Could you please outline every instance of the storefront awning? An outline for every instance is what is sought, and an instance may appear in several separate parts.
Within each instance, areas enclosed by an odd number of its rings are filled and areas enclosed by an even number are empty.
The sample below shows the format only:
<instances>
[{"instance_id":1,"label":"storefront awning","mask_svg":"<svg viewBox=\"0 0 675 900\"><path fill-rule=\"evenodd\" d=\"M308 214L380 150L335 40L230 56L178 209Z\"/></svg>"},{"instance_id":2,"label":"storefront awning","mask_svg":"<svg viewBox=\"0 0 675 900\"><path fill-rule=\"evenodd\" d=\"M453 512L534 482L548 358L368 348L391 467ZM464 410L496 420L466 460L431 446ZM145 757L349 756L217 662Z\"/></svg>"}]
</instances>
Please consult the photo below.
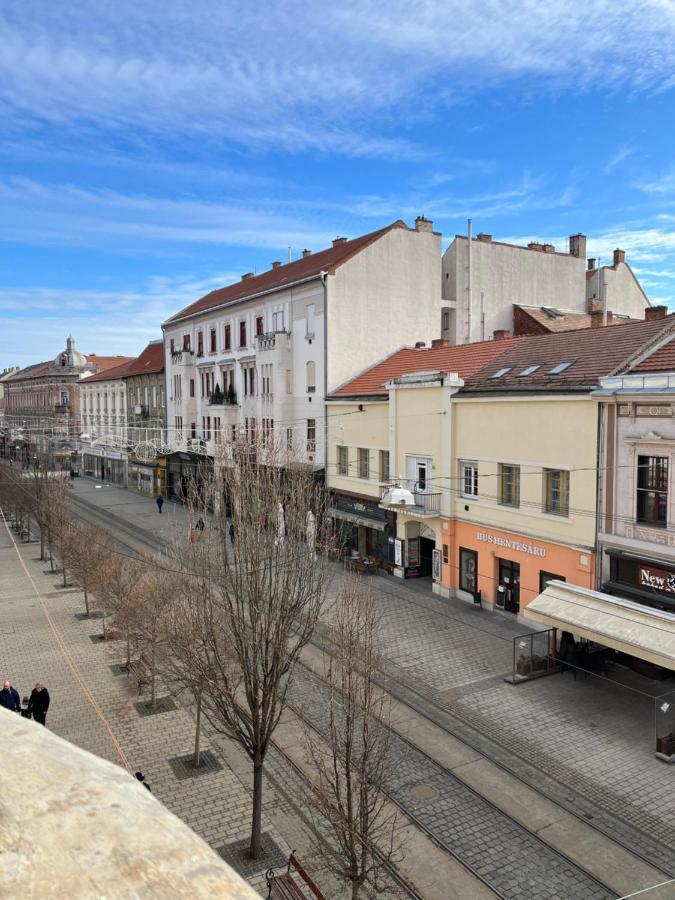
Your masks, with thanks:
<instances>
[{"instance_id":1,"label":"storefront awning","mask_svg":"<svg viewBox=\"0 0 675 900\"><path fill-rule=\"evenodd\" d=\"M675 671L675 614L648 607L631 601L557 581L548 582L546 589L524 608L524 618L532 622L559 629L671 670Z\"/></svg>"},{"instance_id":2,"label":"storefront awning","mask_svg":"<svg viewBox=\"0 0 675 900\"><path fill-rule=\"evenodd\" d=\"M329 513L332 517L341 519L356 525L361 525L379 531L384 531L386 527L386 522L372 519L365 516L360 516L356 514L347 512L336 508L330 508Z\"/></svg>"}]
</instances>

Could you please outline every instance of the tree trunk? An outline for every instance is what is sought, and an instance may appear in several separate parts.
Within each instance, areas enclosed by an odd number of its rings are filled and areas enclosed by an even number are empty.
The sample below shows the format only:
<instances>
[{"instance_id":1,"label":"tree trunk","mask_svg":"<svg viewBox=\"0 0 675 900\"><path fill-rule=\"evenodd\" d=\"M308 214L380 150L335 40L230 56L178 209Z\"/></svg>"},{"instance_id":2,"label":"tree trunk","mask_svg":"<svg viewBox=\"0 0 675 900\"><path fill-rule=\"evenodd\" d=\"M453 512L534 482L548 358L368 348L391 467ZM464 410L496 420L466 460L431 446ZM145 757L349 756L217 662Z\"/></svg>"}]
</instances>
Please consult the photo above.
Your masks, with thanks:
<instances>
[{"instance_id":1,"label":"tree trunk","mask_svg":"<svg viewBox=\"0 0 675 900\"><path fill-rule=\"evenodd\" d=\"M256 751L254 762L252 827L249 854L252 859L259 859L262 851L261 844L262 810L263 766L262 756L261 758L259 751Z\"/></svg>"},{"instance_id":2,"label":"tree trunk","mask_svg":"<svg viewBox=\"0 0 675 900\"><path fill-rule=\"evenodd\" d=\"M202 694L201 690L198 690L196 697L197 702L196 713L196 721L195 740L193 764L195 768L198 768L200 764L200 728L201 716Z\"/></svg>"},{"instance_id":3,"label":"tree trunk","mask_svg":"<svg viewBox=\"0 0 675 900\"><path fill-rule=\"evenodd\" d=\"M66 560L62 560L63 582L63 588L67 588L67 575L65 561Z\"/></svg>"},{"instance_id":4,"label":"tree trunk","mask_svg":"<svg viewBox=\"0 0 675 900\"><path fill-rule=\"evenodd\" d=\"M102 612L102 623L103 639L105 642L106 638L106 613L104 609Z\"/></svg>"},{"instance_id":5,"label":"tree trunk","mask_svg":"<svg viewBox=\"0 0 675 900\"><path fill-rule=\"evenodd\" d=\"M351 896L351 900L356 900L360 897L361 885L359 881L353 881L352 884Z\"/></svg>"},{"instance_id":6,"label":"tree trunk","mask_svg":"<svg viewBox=\"0 0 675 900\"><path fill-rule=\"evenodd\" d=\"M85 580L83 589L84 591L84 599L86 614L89 619L90 616L90 609L88 599L88 592Z\"/></svg>"},{"instance_id":7,"label":"tree trunk","mask_svg":"<svg viewBox=\"0 0 675 900\"><path fill-rule=\"evenodd\" d=\"M42 528L40 530L40 557L41 561L45 561L45 545L44 536Z\"/></svg>"},{"instance_id":8,"label":"tree trunk","mask_svg":"<svg viewBox=\"0 0 675 900\"><path fill-rule=\"evenodd\" d=\"M127 673L129 673L131 664L131 636L129 631L127 631L126 644L126 665Z\"/></svg>"}]
</instances>

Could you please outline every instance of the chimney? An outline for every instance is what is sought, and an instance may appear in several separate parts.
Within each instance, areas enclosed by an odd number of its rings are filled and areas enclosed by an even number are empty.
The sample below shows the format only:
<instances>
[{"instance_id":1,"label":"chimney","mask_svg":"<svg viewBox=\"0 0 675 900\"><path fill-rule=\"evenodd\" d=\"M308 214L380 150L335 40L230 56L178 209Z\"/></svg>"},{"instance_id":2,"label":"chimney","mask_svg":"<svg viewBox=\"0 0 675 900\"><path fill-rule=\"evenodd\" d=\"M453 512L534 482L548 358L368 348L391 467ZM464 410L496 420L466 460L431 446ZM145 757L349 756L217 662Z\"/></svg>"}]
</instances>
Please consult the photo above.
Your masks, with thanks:
<instances>
[{"instance_id":1,"label":"chimney","mask_svg":"<svg viewBox=\"0 0 675 900\"><path fill-rule=\"evenodd\" d=\"M531 250L537 252L543 252L543 246L541 243L537 242L531 242L526 246Z\"/></svg>"},{"instance_id":2,"label":"chimney","mask_svg":"<svg viewBox=\"0 0 675 900\"><path fill-rule=\"evenodd\" d=\"M482 232L477 235L476 240L485 243L492 243L492 235Z\"/></svg>"},{"instance_id":3,"label":"chimney","mask_svg":"<svg viewBox=\"0 0 675 900\"><path fill-rule=\"evenodd\" d=\"M347 242L347 238L345 237L336 237L332 242L333 247L335 247L343 244Z\"/></svg>"},{"instance_id":4,"label":"chimney","mask_svg":"<svg viewBox=\"0 0 675 900\"><path fill-rule=\"evenodd\" d=\"M591 271L595 270L596 264L596 258L589 258L587 262L588 262L588 270Z\"/></svg>"},{"instance_id":5,"label":"chimney","mask_svg":"<svg viewBox=\"0 0 675 900\"><path fill-rule=\"evenodd\" d=\"M645 321L651 321L661 319L666 317L668 313L668 309L666 305L658 305L645 308Z\"/></svg>"},{"instance_id":6,"label":"chimney","mask_svg":"<svg viewBox=\"0 0 675 900\"><path fill-rule=\"evenodd\" d=\"M589 315L593 315L598 312L602 314L603 310L603 301L594 298L587 301L587 311Z\"/></svg>"},{"instance_id":7,"label":"chimney","mask_svg":"<svg viewBox=\"0 0 675 900\"><path fill-rule=\"evenodd\" d=\"M445 339L433 339L431 342L431 349L437 349L446 348L450 346L450 342Z\"/></svg>"},{"instance_id":8,"label":"chimney","mask_svg":"<svg viewBox=\"0 0 675 900\"><path fill-rule=\"evenodd\" d=\"M543 245L543 251L546 253L554 253L555 251L555 247L553 244L547 243Z\"/></svg>"},{"instance_id":9,"label":"chimney","mask_svg":"<svg viewBox=\"0 0 675 900\"><path fill-rule=\"evenodd\" d=\"M511 337L511 332L507 329L498 329L493 332L493 340L498 341L507 339Z\"/></svg>"},{"instance_id":10,"label":"chimney","mask_svg":"<svg viewBox=\"0 0 675 900\"><path fill-rule=\"evenodd\" d=\"M625 251L617 248L613 252L613 265L616 267L620 263L625 263Z\"/></svg>"},{"instance_id":11,"label":"chimney","mask_svg":"<svg viewBox=\"0 0 675 900\"><path fill-rule=\"evenodd\" d=\"M418 232L426 232L431 233L433 230L433 221L427 219L423 216L417 216L415 220L415 230Z\"/></svg>"},{"instance_id":12,"label":"chimney","mask_svg":"<svg viewBox=\"0 0 675 900\"><path fill-rule=\"evenodd\" d=\"M241 276L241 281L245 281L250 279L254 277L254 273L250 272L246 273Z\"/></svg>"},{"instance_id":13,"label":"chimney","mask_svg":"<svg viewBox=\"0 0 675 900\"><path fill-rule=\"evenodd\" d=\"M424 341L420 341L415 343L415 349L420 349L425 348L425 343Z\"/></svg>"},{"instance_id":14,"label":"chimney","mask_svg":"<svg viewBox=\"0 0 675 900\"><path fill-rule=\"evenodd\" d=\"M586 259L586 244L587 240L585 235L578 233L569 237L569 254L580 259Z\"/></svg>"},{"instance_id":15,"label":"chimney","mask_svg":"<svg viewBox=\"0 0 675 900\"><path fill-rule=\"evenodd\" d=\"M603 312L602 308L598 310L593 310L590 314L591 321L590 326L592 328L599 328L603 327ZM609 309L607 312L607 319L606 323L608 326L612 324L613 314Z\"/></svg>"},{"instance_id":16,"label":"chimney","mask_svg":"<svg viewBox=\"0 0 675 900\"><path fill-rule=\"evenodd\" d=\"M302 257L305 258L309 257L312 253L313 252L309 249L305 248L302 252Z\"/></svg>"},{"instance_id":17,"label":"chimney","mask_svg":"<svg viewBox=\"0 0 675 900\"><path fill-rule=\"evenodd\" d=\"M272 264L272 269L278 269L282 265L280 261L273 261Z\"/></svg>"}]
</instances>

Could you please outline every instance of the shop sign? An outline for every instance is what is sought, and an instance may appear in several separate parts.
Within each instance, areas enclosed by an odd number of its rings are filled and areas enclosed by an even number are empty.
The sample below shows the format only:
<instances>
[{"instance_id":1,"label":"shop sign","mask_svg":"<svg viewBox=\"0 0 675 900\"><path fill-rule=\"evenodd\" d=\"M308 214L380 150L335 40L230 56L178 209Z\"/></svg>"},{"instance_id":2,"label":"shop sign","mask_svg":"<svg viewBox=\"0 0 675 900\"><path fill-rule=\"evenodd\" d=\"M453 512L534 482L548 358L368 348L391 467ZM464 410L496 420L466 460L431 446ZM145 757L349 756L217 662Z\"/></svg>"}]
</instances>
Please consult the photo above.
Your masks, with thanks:
<instances>
[{"instance_id":1,"label":"shop sign","mask_svg":"<svg viewBox=\"0 0 675 900\"><path fill-rule=\"evenodd\" d=\"M394 562L397 567L403 567L403 541L399 539L396 539L394 545Z\"/></svg>"},{"instance_id":2,"label":"shop sign","mask_svg":"<svg viewBox=\"0 0 675 900\"><path fill-rule=\"evenodd\" d=\"M418 538L414 538L407 541L407 567L412 568L418 567L420 564L420 546Z\"/></svg>"},{"instance_id":3,"label":"shop sign","mask_svg":"<svg viewBox=\"0 0 675 900\"><path fill-rule=\"evenodd\" d=\"M477 540L503 548L529 554L534 556L544 558L547 554L546 548L533 544L514 540L484 532L479 531L476 535Z\"/></svg>"},{"instance_id":4,"label":"shop sign","mask_svg":"<svg viewBox=\"0 0 675 900\"><path fill-rule=\"evenodd\" d=\"M435 549L432 551L433 563L433 579L436 583L441 581L441 552L439 549Z\"/></svg>"},{"instance_id":5,"label":"shop sign","mask_svg":"<svg viewBox=\"0 0 675 900\"><path fill-rule=\"evenodd\" d=\"M110 450L105 448L95 447L89 447L82 450L83 454L86 455L107 458L113 460L127 460L127 454L119 451Z\"/></svg>"},{"instance_id":6,"label":"shop sign","mask_svg":"<svg viewBox=\"0 0 675 900\"><path fill-rule=\"evenodd\" d=\"M641 587L645 587L667 593L675 594L675 574L659 569L639 565L639 583Z\"/></svg>"}]
</instances>

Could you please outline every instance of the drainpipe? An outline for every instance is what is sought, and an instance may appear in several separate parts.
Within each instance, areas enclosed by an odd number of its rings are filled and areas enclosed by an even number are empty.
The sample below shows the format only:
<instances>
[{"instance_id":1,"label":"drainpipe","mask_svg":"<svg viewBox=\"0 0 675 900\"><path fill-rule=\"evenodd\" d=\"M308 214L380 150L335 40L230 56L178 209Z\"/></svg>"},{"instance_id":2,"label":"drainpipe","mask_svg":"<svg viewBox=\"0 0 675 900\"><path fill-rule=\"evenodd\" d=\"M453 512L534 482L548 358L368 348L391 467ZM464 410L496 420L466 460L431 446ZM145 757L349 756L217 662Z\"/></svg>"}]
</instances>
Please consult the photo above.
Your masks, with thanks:
<instances>
[{"instance_id":1,"label":"drainpipe","mask_svg":"<svg viewBox=\"0 0 675 900\"><path fill-rule=\"evenodd\" d=\"M323 396L324 418L324 476L326 483L328 478L328 414L326 398L327 398L328 374L328 351L327 338L328 334L327 321L327 272L322 270L320 273L320 277L323 288L323 353L324 383Z\"/></svg>"}]
</instances>

